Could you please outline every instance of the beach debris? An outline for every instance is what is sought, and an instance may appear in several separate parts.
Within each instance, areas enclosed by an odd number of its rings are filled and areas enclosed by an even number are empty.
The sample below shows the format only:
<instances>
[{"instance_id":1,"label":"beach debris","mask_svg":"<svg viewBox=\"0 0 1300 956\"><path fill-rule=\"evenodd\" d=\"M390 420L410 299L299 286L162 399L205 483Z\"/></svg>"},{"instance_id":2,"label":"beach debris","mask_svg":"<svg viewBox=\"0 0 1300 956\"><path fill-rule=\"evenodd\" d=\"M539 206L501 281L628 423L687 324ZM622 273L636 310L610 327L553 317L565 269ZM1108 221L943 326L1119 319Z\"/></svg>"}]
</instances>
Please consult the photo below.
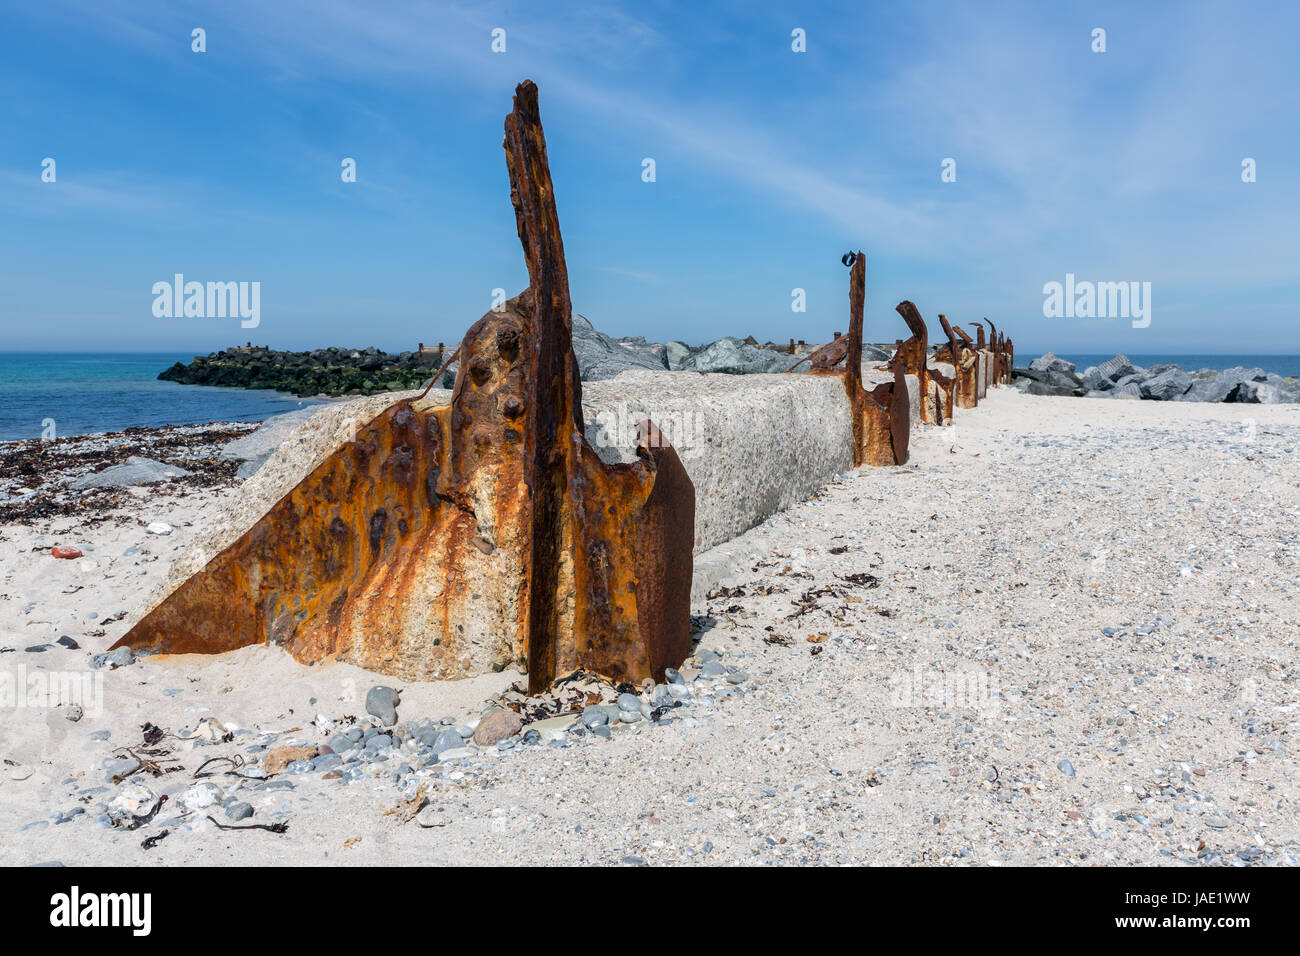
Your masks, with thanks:
<instances>
[{"instance_id":1,"label":"beach debris","mask_svg":"<svg viewBox=\"0 0 1300 956\"><path fill-rule=\"evenodd\" d=\"M205 818L220 830L227 831L252 830L262 830L277 834L285 834L288 829L288 821L283 821L270 824L256 824L236 825L222 824L209 814Z\"/></svg>"},{"instance_id":2,"label":"beach debris","mask_svg":"<svg viewBox=\"0 0 1300 956\"><path fill-rule=\"evenodd\" d=\"M130 520L124 513L139 503L127 487L73 487L68 478L120 464L145 452L184 462L187 475L170 479L164 487L167 495L182 498L194 492L233 483L238 463L217 458L220 446L256 427L255 423L212 423L199 425L130 428L120 432L6 442L0 460L0 522L28 525L59 518L78 518L81 531L101 522L124 523Z\"/></svg>"},{"instance_id":3,"label":"beach debris","mask_svg":"<svg viewBox=\"0 0 1300 956\"><path fill-rule=\"evenodd\" d=\"M144 839L141 843L141 849L148 850L153 848L170 834L170 830L164 829L157 833Z\"/></svg>"},{"instance_id":4,"label":"beach debris","mask_svg":"<svg viewBox=\"0 0 1300 956\"><path fill-rule=\"evenodd\" d=\"M76 559L83 557L83 552L75 547L67 546L55 546L51 548L52 556L59 559Z\"/></svg>"},{"instance_id":5,"label":"beach debris","mask_svg":"<svg viewBox=\"0 0 1300 956\"><path fill-rule=\"evenodd\" d=\"M623 681L657 677L690 651L689 602L694 534L694 487L674 450L650 421L639 423L636 461L607 465L585 440L580 383L572 346L572 319L566 266L534 83L520 84L504 135L513 206L530 280L528 290L484 316L464 336L452 395L399 401L360 428L238 539L149 611L115 646L166 652L220 652L255 643L279 643L304 664L339 658L408 681L463 677L524 663L534 692L579 667Z\"/></svg>"},{"instance_id":6,"label":"beach debris","mask_svg":"<svg viewBox=\"0 0 1300 956\"><path fill-rule=\"evenodd\" d=\"M154 522L147 525L146 529L149 533L157 535L170 535L173 530L172 526L163 522Z\"/></svg>"}]
</instances>

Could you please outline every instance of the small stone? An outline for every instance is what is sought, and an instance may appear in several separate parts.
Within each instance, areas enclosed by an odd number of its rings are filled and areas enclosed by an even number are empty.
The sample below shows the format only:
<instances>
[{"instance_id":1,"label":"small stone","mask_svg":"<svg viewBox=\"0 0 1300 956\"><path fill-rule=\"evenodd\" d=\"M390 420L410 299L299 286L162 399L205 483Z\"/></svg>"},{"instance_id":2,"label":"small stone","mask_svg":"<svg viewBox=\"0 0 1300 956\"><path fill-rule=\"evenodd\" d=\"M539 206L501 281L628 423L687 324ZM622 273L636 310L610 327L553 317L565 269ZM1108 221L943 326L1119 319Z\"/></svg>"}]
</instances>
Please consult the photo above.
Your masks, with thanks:
<instances>
[{"instance_id":1,"label":"small stone","mask_svg":"<svg viewBox=\"0 0 1300 956\"><path fill-rule=\"evenodd\" d=\"M76 640L67 635L63 635L58 639L56 643L68 649L78 649L81 647Z\"/></svg>"},{"instance_id":2,"label":"small stone","mask_svg":"<svg viewBox=\"0 0 1300 956\"><path fill-rule=\"evenodd\" d=\"M641 700L636 696L628 693L624 693L619 695L617 703L620 710L626 712L639 712L641 707Z\"/></svg>"},{"instance_id":3,"label":"small stone","mask_svg":"<svg viewBox=\"0 0 1300 956\"><path fill-rule=\"evenodd\" d=\"M1075 777L1075 769L1068 759L1063 759L1057 763L1058 769L1070 777Z\"/></svg>"},{"instance_id":4,"label":"small stone","mask_svg":"<svg viewBox=\"0 0 1300 956\"><path fill-rule=\"evenodd\" d=\"M315 747L305 746L284 746L272 750L267 753L263 761L263 768L267 775L272 776L285 770L288 766L296 761L307 761L317 756L318 752Z\"/></svg>"},{"instance_id":5,"label":"small stone","mask_svg":"<svg viewBox=\"0 0 1300 956\"><path fill-rule=\"evenodd\" d=\"M400 696L399 692L390 687L380 685L373 688L367 693L365 704L367 713L379 718L385 726L393 726L397 721L397 714L396 709L400 702Z\"/></svg>"},{"instance_id":6,"label":"small stone","mask_svg":"<svg viewBox=\"0 0 1300 956\"><path fill-rule=\"evenodd\" d=\"M248 818L252 816L254 812L253 807L248 802L240 802L230 805L226 810L226 814L228 818L234 821L240 821Z\"/></svg>"},{"instance_id":7,"label":"small stone","mask_svg":"<svg viewBox=\"0 0 1300 956\"><path fill-rule=\"evenodd\" d=\"M116 820L147 818L158 809L160 797L147 788L139 785L128 785L122 787L106 808L109 815Z\"/></svg>"},{"instance_id":8,"label":"small stone","mask_svg":"<svg viewBox=\"0 0 1300 956\"><path fill-rule=\"evenodd\" d=\"M705 678L712 678L724 676L726 672L722 664L714 660L705 664L701 670L701 676Z\"/></svg>"},{"instance_id":9,"label":"small stone","mask_svg":"<svg viewBox=\"0 0 1300 956\"><path fill-rule=\"evenodd\" d=\"M462 747L449 749L438 755L440 762L448 761L472 757L478 755L478 750L470 747Z\"/></svg>"},{"instance_id":10,"label":"small stone","mask_svg":"<svg viewBox=\"0 0 1300 956\"><path fill-rule=\"evenodd\" d=\"M538 731L530 729L524 732L522 739L525 744L536 744L541 742L541 735Z\"/></svg>"},{"instance_id":11,"label":"small stone","mask_svg":"<svg viewBox=\"0 0 1300 956\"><path fill-rule=\"evenodd\" d=\"M493 746L500 741L518 734L522 728L522 721L519 716L512 711L504 710L490 713L481 719L473 735L473 742L481 747Z\"/></svg>"},{"instance_id":12,"label":"small stone","mask_svg":"<svg viewBox=\"0 0 1300 956\"><path fill-rule=\"evenodd\" d=\"M431 806L426 806L416 815L416 822L420 827L425 828L445 827L452 821L447 815Z\"/></svg>"},{"instance_id":13,"label":"small stone","mask_svg":"<svg viewBox=\"0 0 1300 956\"><path fill-rule=\"evenodd\" d=\"M91 667L97 669L107 667L114 669L132 664L134 660L134 655L131 647L125 646L109 652L92 655L90 662Z\"/></svg>"},{"instance_id":14,"label":"small stone","mask_svg":"<svg viewBox=\"0 0 1300 956\"><path fill-rule=\"evenodd\" d=\"M52 556L59 559L76 559L83 556L83 552L75 547L65 546L56 546L50 549Z\"/></svg>"},{"instance_id":15,"label":"small stone","mask_svg":"<svg viewBox=\"0 0 1300 956\"><path fill-rule=\"evenodd\" d=\"M684 685L685 681L681 673L676 668L667 667L664 672L666 683L670 685L675 684Z\"/></svg>"},{"instance_id":16,"label":"small stone","mask_svg":"<svg viewBox=\"0 0 1300 956\"><path fill-rule=\"evenodd\" d=\"M204 781L192 786L180 797L179 802L182 808L191 813L201 811L221 802L222 792L216 784Z\"/></svg>"},{"instance_id":17,"label":"small stone","mask_svg":"<svg viewBox=\"0 0 1300 956\"><path fill-rule=\"evenodd\" d=\"M151 534L160 535L170 535L173 530L172 526L163 522L153 522L148 525L146 530Z\"/></svg>"}]
</instances>

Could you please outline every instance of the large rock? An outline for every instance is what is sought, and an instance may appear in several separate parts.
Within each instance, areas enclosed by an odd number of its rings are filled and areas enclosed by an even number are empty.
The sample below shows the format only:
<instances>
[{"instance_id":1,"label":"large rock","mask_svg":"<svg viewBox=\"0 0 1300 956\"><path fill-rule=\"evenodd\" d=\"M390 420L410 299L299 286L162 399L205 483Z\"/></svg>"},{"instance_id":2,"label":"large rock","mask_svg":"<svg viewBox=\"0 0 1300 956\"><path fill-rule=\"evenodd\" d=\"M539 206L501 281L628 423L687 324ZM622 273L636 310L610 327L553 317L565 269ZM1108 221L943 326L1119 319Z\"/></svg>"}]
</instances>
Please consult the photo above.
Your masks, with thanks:
<instances>
[{"instance_id":1,"label":"large rock","mask_svg":"<svg viewBox=\"0 0 1300 956\"><path fill-rule=\"evenodd\" d=\"M192 474L186 469L138 456L131 456L124 463L81 476L70 483L73 489L103 488L114 488L150 484Z\"/></svg>"},{"instance_id":2,"label":"large rock","mask_svg":"<svg viewBox=\"0 0 1300 956\"><path fill-rule=\"evenodd\" d=\"M1143 398L1151 400L1169 401L1181 396L1192 386L1192 380L1189 374L1177 366L1160 366L1152 370L1155 374L1138 384Z\"/></svg>"},{"instance_id":3,"label":"large rock","mask_svg":"<svg viewBox=\"0 0 1300 956\"><path fill-rule=\"evenodd\" d=\"M1113 382L1118 382L1118 380L1137 371L1137 367L1132 364L1124 354L1120 354L1096 367L1096 372Z\"/></svg>"},{"instance_id":4,"label":"large rock","mask_svg":"<svg viewBox=\"0 0 1300 956\"><path fill-rule=\"evenodd\" d=\"M1083 372L1081 385L1090 391L1108 391L1114 388L1115 383L1098 367L1092 366Z\"/></svg>"},{"instance_id":5,"label":"large rock","mask_svg":"<svg viewBox=\"0 0 1300 956\"><path fill-rule=\"evenodd\" d=\"M725 337L702 347L683 362L682 369L701 372L731 374L749 374L782 372L794 362L790 355L750 345L735 337Z\"/></svg>"},{"instance_id":6,"label":"large rock","mask_svg":"<svg viewBox=\"0 0 1300 956\"><path fill-rule=\"evenodd\" d=\"M1192 383L1189 389L1175 400L1207 402L1233 402L1270 404L1300 401L1300 390L1295 383L1258 368L1233 367L1216 373L1204 370L1191 376Z\"/></svg>"},{"instance_id":7,"label":"large rock","mask_svg":"<svg viewBox=\"0 0 1300 956\"><path fill-rule=\"evenodd\" d=\"M1035 371L1053 371L1063 373L1075 373L1075 365L1069 361L1056 357L1051 351L1044 355L1031 361L1029 368Z\"/></svg>"},{"instance_id":8,"label":"large rock","mask_svg":"<svg viewBox=\"0 0 1300 956\"><path fill-rule=\"evenodd\" d=\"M666 343L665 348L667 365L670 370L677 371L682 370L686 361L692 356L693 350L682 342L673 341Z\"/></svg>"},{"instance_id":9,"label":"large rock","mask_svg":"<svg viewBox=\"0 0 1300 956\"><path fill-rule=\"evenodd\" d=\"M1013 384L1026 394L1054 396L1083 396L1087 390L1082 384L1081 377L1071 372L1056 370L1025 368L1016 368L1013 372L1014 377Z\"/></svg>"},{"instance_id":10,"label":"large rock","mask_svg":"<svg viewBox=\"0 0 1300 956\"><path fill-rule=\"evenodd\" d=\"M573 347L581 379L585 381L606 380L630 369L643 369L659 371L667 371L666 358L662 360L629 347L595 329L588 319L575 313L572 318L572 333Z\"/></svg>"}]
</instances>

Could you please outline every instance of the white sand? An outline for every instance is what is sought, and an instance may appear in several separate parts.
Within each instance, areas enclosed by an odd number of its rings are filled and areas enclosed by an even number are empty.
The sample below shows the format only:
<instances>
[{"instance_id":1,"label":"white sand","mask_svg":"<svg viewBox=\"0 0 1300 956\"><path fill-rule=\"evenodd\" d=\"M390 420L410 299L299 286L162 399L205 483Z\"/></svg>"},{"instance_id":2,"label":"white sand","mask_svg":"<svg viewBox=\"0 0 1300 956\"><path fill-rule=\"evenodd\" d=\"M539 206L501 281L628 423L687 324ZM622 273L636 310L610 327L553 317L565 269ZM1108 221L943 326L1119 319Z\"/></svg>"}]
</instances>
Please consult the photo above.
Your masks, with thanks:
<instances>
[{"instance_id":1,"label":"white sand","mask_svg":"<svg viewBox=\"0 0 1300 956\"><path fill-rule=\"evenodd\" d=\"M1051 399L997 389L953 429L914 430L911 467L859 470L700 559L714 574L724 555L744 596L719 596L705 608L717 621L701 642L750 674L747 693L693 708L699 727L634 725L611 741L571 740L566 748L529 748L435 771L428 795L447 825L426 829L383 813L398 801L387 780L338 785L312 774L290 777L294 791L244 792L265 823L289 801L289 833L221 832L197 819L147 851L139 843L158 829L104 831L91 821L99 794L73 822L19 829L79 804L73 790L102 784L101 762L118 745L137 743L145 720L174 731L210 715L227 724L319 742L312 717L358 714L371 683L391 683L344 664L305 668L275 649L256 648L221 657L153 658L103 675L103 711L70 723L59 710L8 706L0 715L0 863L161 864L193 862L407 864L468 863L697 862L1181 864L1206 843L1204 861L1300 861L1297 767L1291 741L1300 707L1296 691L1300 408ZM215 502L144 494L129 523L104 523L77 530L0 526L0 648L0 672L85 671L89 656L120 636L127 622L104 620L135 607L196 535ZM405 685L400 716L469 719L519 675L501 674L459 683ZM157 792L184 790L202 759L243 749L244 741L178 753L185 771L147 782ZM58 562L42 550L56 543L93 547L82 560ZM64 634L80 642L82 650L23 651ZM800 595L829 587L809 613L787 621ZM876 589L847 585L841 576L867 572L880 579ZM176 526L169 537L148 534L151 520Z\"/></svg>"}]
</instances>

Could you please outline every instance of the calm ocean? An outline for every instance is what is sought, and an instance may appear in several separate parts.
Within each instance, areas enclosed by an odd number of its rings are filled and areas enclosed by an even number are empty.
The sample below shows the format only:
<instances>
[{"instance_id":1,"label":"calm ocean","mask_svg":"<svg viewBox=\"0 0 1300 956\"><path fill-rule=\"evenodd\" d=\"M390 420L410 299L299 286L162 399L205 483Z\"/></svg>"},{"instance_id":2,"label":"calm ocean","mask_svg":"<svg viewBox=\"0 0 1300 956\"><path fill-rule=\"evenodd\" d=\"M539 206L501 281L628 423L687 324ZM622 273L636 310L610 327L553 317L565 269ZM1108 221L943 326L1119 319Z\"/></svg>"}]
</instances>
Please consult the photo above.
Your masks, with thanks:
<instances>
[{"instance_id":1,"label":"calm ocean","mask_svg":"<svg viewBox=\"0 0 1300 956\"><path fill-rule=\"evenodd\" d=\"M121 430L129 427L192 424L214 421L254 421L320 402L277 392L185 385L157 380L156 375L177 361L190 362L194 354L120 353L38 353L0 352L0 441L40 438L45 419L53 419L56 437Z\"/></svg>"}]
</instances>

